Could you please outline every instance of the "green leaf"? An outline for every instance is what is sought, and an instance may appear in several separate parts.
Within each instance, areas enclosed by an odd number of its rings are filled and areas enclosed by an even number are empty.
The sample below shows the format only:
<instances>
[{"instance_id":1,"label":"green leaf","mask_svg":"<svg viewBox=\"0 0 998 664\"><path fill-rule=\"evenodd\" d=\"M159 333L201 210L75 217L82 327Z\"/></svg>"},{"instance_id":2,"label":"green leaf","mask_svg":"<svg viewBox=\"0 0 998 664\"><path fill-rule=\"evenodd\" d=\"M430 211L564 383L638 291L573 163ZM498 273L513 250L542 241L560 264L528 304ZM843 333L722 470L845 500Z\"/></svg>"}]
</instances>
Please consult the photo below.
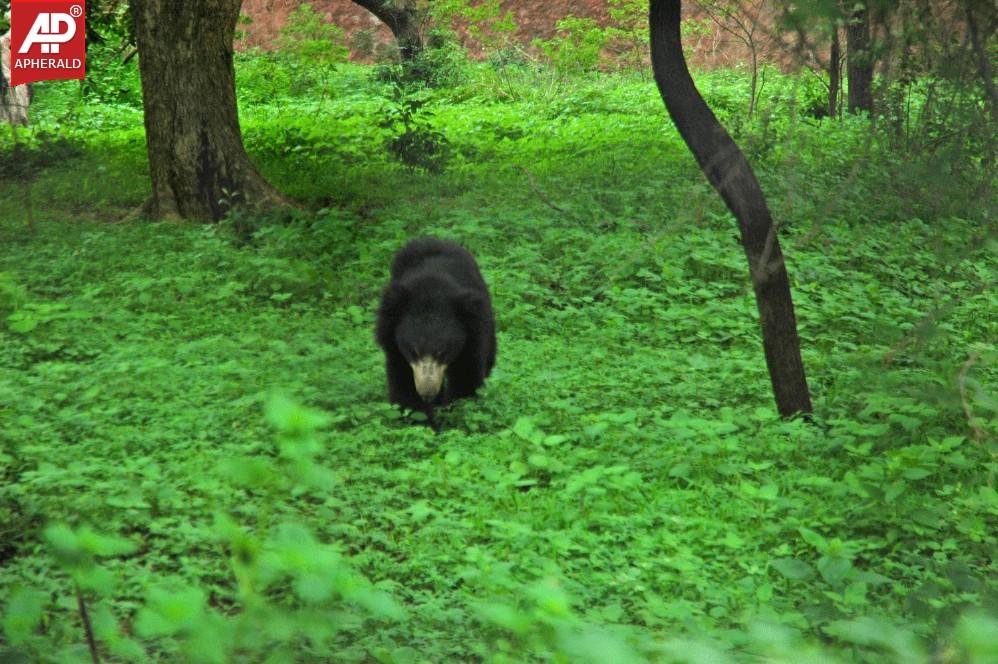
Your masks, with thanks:
<instances>
[{"instance_id":1,"label":"green leaf","mask_svg":"<svg viewBox=\"0 0 998 664\"><path fill-rule=\"evenodd\" d=\"M13 590L9 600L4 607L2 623L4 635L10 644L15 646L25 641L36 629L40 623L49 600L48 594L23 588Z\"/></svg>"},{"instance_id":2,"label":"green leaf","mask_svg":"<svg viewBox=\"0 0 998 664\"><path fill-rule=\"evenodd\" d=\"M533 442L537 432L536 428L531 420L526 417L519 417L512 428L513 433L520 438L529 442Z\"/></svg>"},{"instance_id":3,"label":"green leaf","mask_svg":"<svg viewBox=\"0 0 998 664\"><path fill-rule=\"evenodd\" d=\"M397 621L406 619L406 611L386 592L373 588L367 587L351 595L351 599L364 608L372 617Z\"/></svg>"},{"instance_id":4,"label":"green leaf","mask_svg":"<svg viewBox=\"0 0 998 664\"><path fill-rule=\"evenodd\" d=\"M804 540L820 552L824 552L827 548L827 540L820 534L814 531L804 527L799 527L798 531Z\"/></svg>"},{"instance_id":5,"label":"green leaf","mask_svg":"<svg viewBox=\"0 0 998 664\"><path fill-rule=\"evenodd\" d=\"M904 482L899 480L891 483L884 492L884 501L889 504L894 502L907 488L907 484Z\"/></svg>"},{"instance_id":6,"label":"green leaf","mask_svg":"<svg viewBox=\"0 0 998 664\"><path fill-rule=\"evenodd\" d=\"M57 523L46 528L44 532L44 536L48 544L56 550L57 555L68 556L73 556L79 553L80 548L76 534L73 531L68 525L61 523Z\"/></svg>"},{"instance_id":7,"label":"green leaf","mask_svg":"<svg viewBox=\"0 0 998 664\"><path fill-rule=\"evenodd\" d=\"M117 586L119 581L119 577L111 571L95 565L82 570L78 570L74 575L74 578L77 582L82 590L90 591L99 595L109 595Z\"/></svg>"},{"instance_id":8,"label":"green leaf","mask_svg":"<svg viewBox=\"0 0 998 664\"><path fill-rule=\"evenodd\" d=\"M280 473L276 465L271 459L264 457L234 457L223 461L219 466L219 473L237 485L245 487L266 487L275 485Z\"/></svg>"},{"instance_id":9,"label":"green leaf","mask_svg":"<svg viewBox=\"0 0 998 664\"><path fill-rule=\"evenodd\" d=\"M546 468L551 464L551 459L546 455L535 453L528 455L527 462L532 466L539 468Z\"/></svg>"},{"instance_id":10,"label":"green leaf","mask_svg":"<svg viewBox=\"0 0 998 664\"><path fill-rule=\"evenodd\" d=\"M688 478L691 471L691 464L684 462L682 462L671 467L668 473L668 477L683 478Z\"/></svg>"},{"instance_id":11,"label":"green leaf","mask_svg":"<svg viewBox=\"0 0 998 664\"><path fill-rule=\"evenodd\" d=\"M491 602L478 604L476 608L480 618L490 624L515 634L526 634L532 622L529 616L508 605Z\"/></svg>"},{"instance_id":12,"label":"green leaf","mask_svg":"<svg viewBox=\"0 0 998 664\"><path fill-rule=\"evenodd\" d=\"M815 570L809 563L793 558L780 558L770 561L770 566L777 570L784 577L791 580L806 580L815 576Z\"/></svg>"},{"instance_id":13,"label":"green leaf","mask_svg":"<svg viewBox=\"0 0 998 664\"><path fill-rule=\"evenodd\" d=\"M933 474L933 471L925 468L911 468L903 471L902 475L907 479L914 480L919 480L928 477Z\"/></svg>"},{"instance_id":14,"label":"green leaf","mask_svg":"<svg viewBox=\"0 0 998 664\"><path fill-rule=\"evenodd\" d=\"M967 660L973 664L984 664L998 661L998 620L995 616L975 611L961 617L955 631L956 639L967 655Z\"/></svg>"},{"instance_id":15,"label":"green leaf","mask_svg":"<svg viewBox=\"0 0 998 664\"><path fill-rule=\"evenodd\" d=\"M867 584L860 582L856 582L848 584L843 593L843 597L846 604L852 606L860 606L867 603Z\"/></svg>"},{"instance_id":16,"label":"green leaf","mask_svg":"<svg viewBox=\"0 0 998 664\"><path fill-rule=\"evenodd\" d=\"M195 626L203 615L205 603L205 594L200 588L185 587L174 590L154 586L148 593L146 606L140 610L135 622L135 630L141 637L152 638L172 635Z\"/></svg>"},{"instance_id":17,"label":"green leaf","mask_svg":"<svg viewBox=\"0 0 998 664\"><path fill-rule=\"evenodd\" d=\"M866 570L854 569L850 577L856 581L875 586L889 583L893 580L876 572Z\"/></svg>"},{"instance_id":18,"label":"green leaf","mask_svg":"<svg viewBox=\"0 0 998 664\"><path fill-rule=\"evenodd\" d=\"M268 400L265 407L265 412L268 422L282 433L292 436L300 436L317 430L327 425L330 420L329 416L320 411L304 407L298 404L282 394L274 393Z\"/></svg>"},{"instance_id":19,"label":"green leaf","mask_svg":"<svg viewBox=\"0 0 998 664\"><path fill-rule=\"evenodd\" d=\"M775 484L769 483L771 484L765 484L760 487L757 495L759 499L770 501L775 500L779 495L779 487Z\"/></svg>"},{"instance_id":20,"label":"green leaf","mask_svg":"<svg viewBox=\"0 0 998 664\"><path fill-rule=\"evenodd\" d=\"M41 323L39 319L25 312L19 312L8 317L8 326L11 331L22 334L30 332L36 328Z\"/></svg>"},{"instance_id":21,"label":"green leaf","mask_svg":"<svg viewBox=\"0 0 998 664\"><path fill-rule=\"evenodd\" d=\"M122 555L131 553L136 550L136 545L126 539L114 536L100 534L88 528L84 527L79 530L79 545L85 550L98 557L105 557Z\"/></svg>"},{"instance_id":22,"label":"green leaf","mask_svg":"<svg viewBox=\"0 0 998 664\"><path fill-rule=\"evenodd\" d=\"M745 540L741 537L734 530L729 530L721 541L724 546L735 549L745 546Z\"/></svg>"},{"instance_id":23,"label":"green leaf","mask_svg":"<svg viewBox=\"0 0 998 664\"><path fill-rule=\"evenodd\" d=\"M834 587L839 587L852 569L852 562L848 559L840 557L824 556L818 560L816 566L823 579L828 583Z\"/></svg>"},{"instance_id":24,"label":"green leaf","mask_svg":"<svg viewBox=\"0 0 998 664\"><path fill-rule=\"evenodd\" d=\"M825 632L846 642L864 646L876 646L894 654L896 661L915 664L928 662L928 658L915 636L909 631L882 619L864 617L852 620L839 620L831 622L824 628Z\"/></svg>"}]
</instances>

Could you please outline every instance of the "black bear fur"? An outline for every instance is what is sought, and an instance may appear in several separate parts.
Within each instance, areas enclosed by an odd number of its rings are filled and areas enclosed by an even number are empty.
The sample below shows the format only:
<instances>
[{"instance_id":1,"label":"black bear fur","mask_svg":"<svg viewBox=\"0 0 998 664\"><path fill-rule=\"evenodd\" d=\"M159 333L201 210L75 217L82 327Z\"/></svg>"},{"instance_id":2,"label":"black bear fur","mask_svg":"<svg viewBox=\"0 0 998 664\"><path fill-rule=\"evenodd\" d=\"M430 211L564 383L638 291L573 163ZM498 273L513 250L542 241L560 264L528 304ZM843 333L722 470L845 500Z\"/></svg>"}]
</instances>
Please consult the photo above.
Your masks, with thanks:
<instances>
[{"instance_id":1,"label":"black bear fur","mask_svg":"<svg viewBox=\"0 0 998 664\"><path fill-rule=\"evenodd\" d=\"M493 311L487 286L472 254L458 244L434 238L412 240L398 251L392 263L390 281L384 291L378 314L376 340L385 353L389 400L403 408L425 412L432 420L434 407L474 395L494 367L497 349ZM412 365L422 358L430 358L446 367L440 391L426 399L418 393Z\"/></svg>"}]
</instances>

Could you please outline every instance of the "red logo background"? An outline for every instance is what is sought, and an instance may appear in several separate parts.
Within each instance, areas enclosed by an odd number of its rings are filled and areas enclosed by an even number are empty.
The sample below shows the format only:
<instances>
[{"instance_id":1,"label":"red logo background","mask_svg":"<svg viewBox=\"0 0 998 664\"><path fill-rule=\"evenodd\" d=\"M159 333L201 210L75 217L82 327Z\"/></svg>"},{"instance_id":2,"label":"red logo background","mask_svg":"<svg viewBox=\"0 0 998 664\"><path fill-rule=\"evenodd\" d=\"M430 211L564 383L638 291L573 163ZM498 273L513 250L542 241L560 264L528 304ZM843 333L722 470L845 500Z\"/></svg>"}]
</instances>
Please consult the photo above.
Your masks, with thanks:
<instances>
[{"instance_id":1,"label":"red logo background","mask_svg":"<svg viewBox=\"0 0 998 664\"><path fill-rule=\"evenodd\" d=\"M44 80L67 79L83 79L85 75L86 56L85 35L85 0L11 0L11 86ZM44 41L34 41L26 53L19 52L41 13L68 14L75 23L76 31L72 38L64 42L55 41L50 44Z\"/></svg>"}]
</instances>

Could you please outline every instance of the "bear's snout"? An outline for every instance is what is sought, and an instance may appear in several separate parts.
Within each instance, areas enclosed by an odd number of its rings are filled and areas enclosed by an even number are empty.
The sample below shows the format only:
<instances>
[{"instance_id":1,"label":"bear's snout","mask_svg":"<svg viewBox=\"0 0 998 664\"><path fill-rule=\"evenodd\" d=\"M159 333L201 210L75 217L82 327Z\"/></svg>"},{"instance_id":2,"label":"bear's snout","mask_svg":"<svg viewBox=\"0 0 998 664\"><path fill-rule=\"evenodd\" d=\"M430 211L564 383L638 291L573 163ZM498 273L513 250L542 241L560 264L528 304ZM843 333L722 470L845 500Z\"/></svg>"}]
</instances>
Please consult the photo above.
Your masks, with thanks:
<instances>
[{"instance_id":1,"label":"bear's snout","mask_svg":"<svg viewBox=\"0 0 998 664\"><path fill-rule=\"evenodd\" d=\"M428 403L433 403L440 391L446 370L446 366L429 357L424 357L411 364L416 389L421 398Z\"/></svg>"}]
</instances>

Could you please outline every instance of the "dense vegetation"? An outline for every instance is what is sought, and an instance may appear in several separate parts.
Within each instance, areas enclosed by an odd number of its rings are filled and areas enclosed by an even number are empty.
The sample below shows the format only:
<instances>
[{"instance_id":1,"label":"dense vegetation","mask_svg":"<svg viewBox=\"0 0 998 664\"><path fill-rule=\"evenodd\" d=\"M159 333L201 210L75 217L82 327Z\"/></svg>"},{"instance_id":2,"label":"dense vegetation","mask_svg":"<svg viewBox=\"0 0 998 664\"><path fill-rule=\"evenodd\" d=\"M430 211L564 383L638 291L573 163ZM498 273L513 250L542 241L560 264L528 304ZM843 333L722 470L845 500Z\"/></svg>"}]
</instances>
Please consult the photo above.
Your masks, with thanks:
<instances>
[{"instance_id":1,"label":"dense vegetation","mask_svg":"<svg viewBox=\"0 0 998 664\"><path fill-rule=\"evenodd\" d=\"M862 117L818 120L809 113L822 104L810 79L769 72L752 122L744 120L750 85L744 71L699 73L699 87L753 162L783 232L816 415L813 422L776 419L761 350L754 301L733 223L667 120L651 79L634 74L584 73L508 60L473 67L443 53L430 87L400 83L396 70L250 54L237 62L244 142L269 181L301 202L301 209L262 216L236 211L218 225L117 223L148 194L140 93L133 69L108 66L86 82L38 85L31 127L5 142L0 216L0 660L90 661L84 614L102 656L114 661L760 661L998 662L998 493L995 489L998 404L994 181L969 145L905 152ZM456 239L475 252L492 290L499 329L499 363L480 397L443 411L440 435L401 416L386 404L382 357L373 340L374 313L392 253L408 238L422 234Z\"/></svg>"}]
</instances>

